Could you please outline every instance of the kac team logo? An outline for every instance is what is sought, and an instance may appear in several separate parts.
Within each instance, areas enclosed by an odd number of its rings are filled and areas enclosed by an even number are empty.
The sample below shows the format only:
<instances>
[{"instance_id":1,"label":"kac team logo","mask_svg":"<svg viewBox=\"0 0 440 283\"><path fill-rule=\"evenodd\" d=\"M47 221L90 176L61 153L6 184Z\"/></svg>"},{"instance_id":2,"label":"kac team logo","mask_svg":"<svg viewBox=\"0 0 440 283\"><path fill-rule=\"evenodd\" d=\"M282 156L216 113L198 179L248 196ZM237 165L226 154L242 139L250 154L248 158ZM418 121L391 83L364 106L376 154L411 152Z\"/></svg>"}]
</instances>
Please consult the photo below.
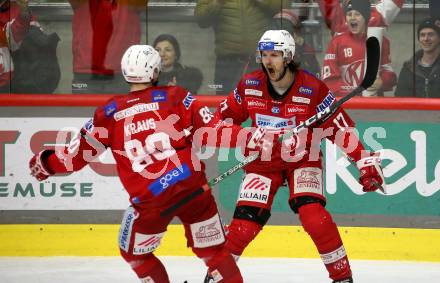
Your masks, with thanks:
<instances>
[{"instance_id":1,"label":"kac team logo","mask_svg":"<svg viewBox=\"0 0 440 283\"><path fill-rule=\"evenodd\" d=\"M348 66L344 74L344 81L351 86L359 86L361 83L364 77L364 60L360 60L348 65Z\"/></svg>"},{"instance_id":2,"label":"kac team logo","mask_svg":"<svg viewBox=\"0 0 440 283\"><path fill-rule=\"evenodd\" d=\"M271 111L273 112L271 113L278 114L280 113L280 108L278 106L273 106L275 107L272 107Z\"/></svg>"}]
</instances>

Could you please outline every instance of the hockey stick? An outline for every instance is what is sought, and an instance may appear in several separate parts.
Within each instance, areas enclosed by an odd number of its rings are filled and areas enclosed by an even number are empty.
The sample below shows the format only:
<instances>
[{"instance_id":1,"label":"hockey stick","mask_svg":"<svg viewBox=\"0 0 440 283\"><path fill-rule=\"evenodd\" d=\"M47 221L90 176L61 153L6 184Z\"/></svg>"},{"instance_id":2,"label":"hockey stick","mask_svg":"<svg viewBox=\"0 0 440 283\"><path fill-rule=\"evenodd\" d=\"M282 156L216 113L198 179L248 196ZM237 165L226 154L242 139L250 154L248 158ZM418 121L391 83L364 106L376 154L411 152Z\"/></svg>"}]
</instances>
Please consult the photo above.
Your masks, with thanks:
<instances>
[{"instance_id":1,"label":"hockey stick","mask_svg":"<svg viewBox=\"0 0 440 283\"><path fill-rule=\"evenodd\" d=\"M374 37L369 37L366 42L367 60L367 65L364 78L360 86L359 86L350 93L329 106L322 111L311 117L297 126L290 132L281 138L287 138L297 134L303 129L305 129L317 123L322 123L332 116L341 105L353 97L361 93L372 85L376 79L379 65L380 49L378 40ZM174 204L164 210L159 214L162 216L166 216L173 212L179 208L211 188L213 186L220 182L227 177L233 174L248 164L259 158L259 153L247 157L242 161L223 173L212 179L208 182L208 186L205 186L194 191Z\"/></svg>"}]
</instances>

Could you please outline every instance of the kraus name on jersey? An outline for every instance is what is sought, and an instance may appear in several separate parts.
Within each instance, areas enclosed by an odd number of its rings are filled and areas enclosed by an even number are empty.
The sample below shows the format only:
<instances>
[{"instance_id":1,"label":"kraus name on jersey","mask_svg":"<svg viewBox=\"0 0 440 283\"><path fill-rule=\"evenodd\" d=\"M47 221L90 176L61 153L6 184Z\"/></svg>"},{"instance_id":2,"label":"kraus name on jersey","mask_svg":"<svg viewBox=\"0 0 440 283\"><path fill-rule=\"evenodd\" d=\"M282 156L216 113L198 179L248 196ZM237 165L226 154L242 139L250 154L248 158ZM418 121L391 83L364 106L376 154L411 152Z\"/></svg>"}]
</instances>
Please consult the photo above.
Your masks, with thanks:
<instances>
[{"instance_id":1,"label":"kraus name on jersey","mask_svg":"<svg viewBox=\"0 0 440 283\"><path fill-rule=\"evenodd\" d=\"M266 115L260 114L256 114L256 126L259 127L263 127L270 130L280 130L288 128L292 128L296 126L296 119L297 118L293 117L289 119L277 117Z\"/></svg>"},{"instance_id":2,"label":"kraus name on jersey","mask_svg":"<svg viewBox=\"0 0 440 283\"><path fill-rule=\"evenodd\" d=\"M156 123L154 119L153 118L149 118L144 120L138 121L135 123L131 123L127 125L124 125L124 130L125 136L129 136L140 132L145 131L152 129L156 129Z\"/></svg>"}]
</instances>

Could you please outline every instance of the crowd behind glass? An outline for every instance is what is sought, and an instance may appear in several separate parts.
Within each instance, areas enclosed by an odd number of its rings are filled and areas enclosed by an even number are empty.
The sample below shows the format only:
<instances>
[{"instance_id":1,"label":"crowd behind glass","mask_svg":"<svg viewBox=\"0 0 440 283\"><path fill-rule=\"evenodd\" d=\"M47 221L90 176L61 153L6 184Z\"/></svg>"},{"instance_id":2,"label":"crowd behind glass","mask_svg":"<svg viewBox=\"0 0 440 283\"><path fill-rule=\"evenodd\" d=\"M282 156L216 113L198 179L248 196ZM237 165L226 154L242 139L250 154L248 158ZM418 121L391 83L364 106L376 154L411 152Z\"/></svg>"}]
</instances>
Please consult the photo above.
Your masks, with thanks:
<instances>
[{"instance_id":1,"label":"crowd behind glass","mask_svg":"<svg viewBox=\"0 0 440 283\"><path fill-rule=\"evenodd\" d=\"M440 97L440 25L440 1L430 0L371 0L371 7L363 5L367 0L246 0L200 0L176 1L158 0L154 1L132 0L36 0L0 0L0 20L2 27L0 34L0 92L6 94L12 93L97 94L126 93L128 88L121 75L120 60L124 51L132 44L149 44L158 50L162 59L162 70L159 85L180 85L197 94L224 95L233 90L242 74L259 68L255 61L256 42L266 29L286 29L294 36L296 43L296 59L302 67L325 81L336 95L343 95L362 80L363 65L359 61L363 55L356 54L363 39L359 39L356 31L364 24L368 26L366 34L379 36L382 48L380 74L372 89L364 92L363 96Z\"/></svg>"}]
</instances>

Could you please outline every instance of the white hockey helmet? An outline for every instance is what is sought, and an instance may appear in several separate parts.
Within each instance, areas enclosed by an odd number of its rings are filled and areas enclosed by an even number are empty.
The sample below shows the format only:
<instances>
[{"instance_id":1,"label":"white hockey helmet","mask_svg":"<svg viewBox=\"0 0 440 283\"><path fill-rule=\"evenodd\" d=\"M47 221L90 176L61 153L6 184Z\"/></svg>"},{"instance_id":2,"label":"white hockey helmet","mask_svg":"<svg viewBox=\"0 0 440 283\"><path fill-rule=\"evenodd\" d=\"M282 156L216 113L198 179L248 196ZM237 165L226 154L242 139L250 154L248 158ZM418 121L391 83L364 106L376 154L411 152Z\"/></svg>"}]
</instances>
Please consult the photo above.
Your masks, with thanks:
<instances>
[{"instance_id":1,"label":"white hockey helmet","mask_svg":"<svg viewBox=\"0 0 440 283\"><path fill-rule=\"evenodd\" d=\"M284 30L267 30L260 39L258 43L256 58L257 63L261 63L261 52L268 50L283 51L283 58L286 60L293 60L295 53L295 42L293 37L288 31Z\"/></svg>"},{"instance_id":2,"label":"white hockey helmet","mask_svg":"<svg viewBox=\"0 0 440 283\"><path fill-rule=\"evenodd\" d=\"M152 46L146 45L131 45L125 52L122 58L121 63L121 67L122 73L126 81L132 83L148 83L152 82L154 78L157 78L160 72L161 68L161 58L158 52Z\"/></svg>"}]
</instances>

